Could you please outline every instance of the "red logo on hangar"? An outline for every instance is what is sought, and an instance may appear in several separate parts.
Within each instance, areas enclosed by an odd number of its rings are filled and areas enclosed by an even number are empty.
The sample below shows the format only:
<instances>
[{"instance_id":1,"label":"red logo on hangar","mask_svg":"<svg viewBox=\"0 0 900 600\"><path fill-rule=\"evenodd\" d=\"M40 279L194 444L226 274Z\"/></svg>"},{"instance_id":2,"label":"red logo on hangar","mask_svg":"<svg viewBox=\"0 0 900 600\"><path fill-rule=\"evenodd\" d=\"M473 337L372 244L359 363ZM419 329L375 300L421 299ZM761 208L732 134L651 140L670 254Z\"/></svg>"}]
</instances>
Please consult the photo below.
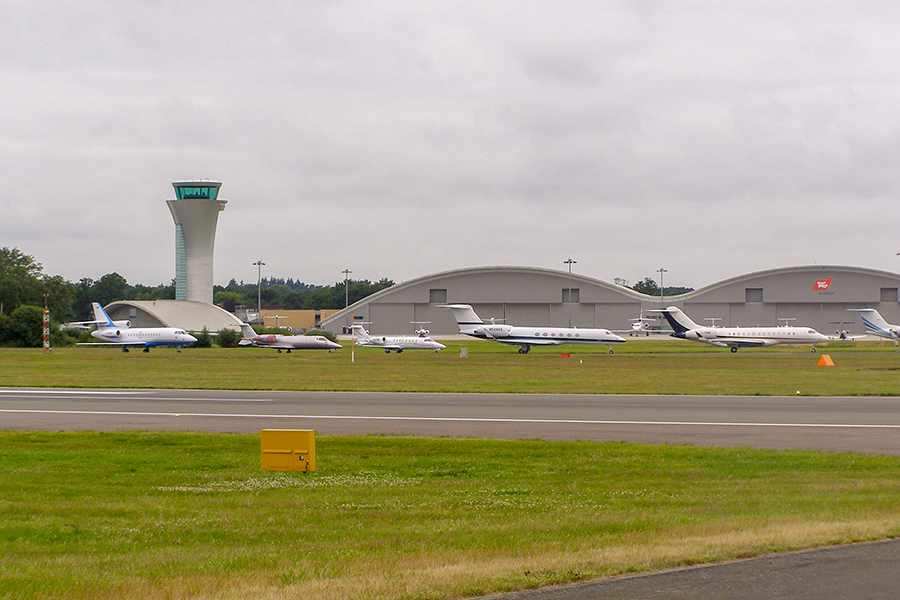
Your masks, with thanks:
<instances>
[{"instance_id":1,"label":"red logo on hangar","mask_svg":"<svg viewBox=\"0 0 900 600\"><path fill-rule=\"evenodd\" d=\"M812 288L812 291L823 291L828 289L833 281L834 277L827 277L829 278L820 279L816 281Z\"/></svg>"}]
</instances>

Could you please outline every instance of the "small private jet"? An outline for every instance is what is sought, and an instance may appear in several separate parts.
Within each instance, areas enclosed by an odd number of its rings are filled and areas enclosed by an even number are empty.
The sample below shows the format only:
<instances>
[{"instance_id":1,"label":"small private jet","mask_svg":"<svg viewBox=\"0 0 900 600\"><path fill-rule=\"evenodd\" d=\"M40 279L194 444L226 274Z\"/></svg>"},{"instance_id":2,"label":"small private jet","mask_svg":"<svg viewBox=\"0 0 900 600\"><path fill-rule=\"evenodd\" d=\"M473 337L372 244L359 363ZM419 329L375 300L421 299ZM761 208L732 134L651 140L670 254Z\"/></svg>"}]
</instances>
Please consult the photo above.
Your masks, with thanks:
<instances>
[{"instance_id":1,"label":"small private jet","mask_svg":"<svg viewBox=\"0 0 900 600\"><path fill-rule=\"evenodd\" d=\"M460 333L474 337L511 345L519 345L519 354L527 354L532 346L556 346L566 344L605 345L611 355L613 351L611 345L626 342L626 340L607 329L514 326L505 324L485 323L468 304L449 304L440 306L452 310L457 321Z\"/></svg>"},{"instance_id":2,"label":"small private jet","mask_svg":"<svg viewBox=\"0 0 900 600\"><path fill-rule=\"evenodd\" d=\"M182 329L161 327L132 328L129 321L113 321L99 303L92 303L95 320L71 323L72 327L87 327L96 325L97 329L91 332L91 336L101 340L101 342L79 343L78 346L121 346L123 352L128 352L131 347L142 347L144 352L149 352L150 347L163 346L173 346L179 348L198 342L196 338Z\"/></svg>"},{"instance_id":3,"label":"small private jet","mask_svg":"<svg viewBox=\"0 0 900 600\"><path fill-rule=\"evenodd\" d=\"M423 334L415 336L371 336L362 325L352 325L351 330L355 344L360 346L384 349L386 353L394 352L401 353L405 350L432 350L436 352L443 350L446 346L435 341L427 335L426 330L420 330Z\"/></svg>"},{"instance_id":4,"label":"small private jet","mask_svg":"<svg viewBox=\"0 0 900 600\"><path fill-rule=\"evenodd\" d=\"M816 344L830 341L828 337L811 328L799 326L735 327L711 327L698 325L677 307L671 306L666 308L650 311L662 313L673 329L672 337L704 343L720 347L728 347L733 354L743 347L762 347L780 344ZM815 352L814 346L811 352Z\"/></svg>"},{"instance_id":5,"label":"small private jet","mask_svg":"<svg viewBox=\"0 0 900 600\"><path fill-rule=\"evenodd\" d=\"M284 349L288 353L296 349L322 349L331 351L343 347L323 336L301 335L257 334L249 324L243 323L242 328L242 337L238 346L248 346L266 348L275 348L280 354Z\"/></svg>"},{"instance_id":6,"label":"small private jet","mask_svg":"<svg viewBox=\"0 0 900 600\"><path fill-rule=\"evenodd\" d=\"M868 334L884 338L893 340L895 347L900 339L900 325L894 325L887 323L877 310L869 308L864 309L848 309L848 310L859 313L864 325L866 326Z\"/></svg>"}]
</instances>

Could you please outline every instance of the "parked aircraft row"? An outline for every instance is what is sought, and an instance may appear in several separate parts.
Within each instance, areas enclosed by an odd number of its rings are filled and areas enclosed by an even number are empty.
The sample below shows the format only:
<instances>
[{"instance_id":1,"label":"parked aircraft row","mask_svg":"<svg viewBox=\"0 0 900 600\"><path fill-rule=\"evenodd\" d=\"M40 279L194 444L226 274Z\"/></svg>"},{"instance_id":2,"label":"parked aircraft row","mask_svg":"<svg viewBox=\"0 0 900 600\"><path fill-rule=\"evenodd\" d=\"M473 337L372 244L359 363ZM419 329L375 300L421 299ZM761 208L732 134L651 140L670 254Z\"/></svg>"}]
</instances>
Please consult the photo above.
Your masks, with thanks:
<instances>
[{"instance_id":1,"label":"parked aircraft row","mask_svg":"<svg viewBox=\"0 0 900 600\"><path fill-rule=\"evenodd\" d=\"M467 304L450 304L440 306L452 311L461 334L505 344L519 346L519 354L527 354L532 346L585 345L604 345L612 355L612 345L627 341L610 330L597 328L532 327L497 324L493 318L486 322ZM698 325L676 306L650 311L661 313L673 329L672 337L728 348L733 352L745 347L762 347L780 344L817 344L833 340L810 327L794 326L762 327L723 327ZM198 342L196 338L182 329L164 327L132 328L129 321L113 321L99 303L92 304L95 320L70 323L71 327L97 327L90 335L102 341L78 345L119 346L126 352L132 347L142 347L146 353L153 346L173 346L178 348ZM342 346L323 336L258 334L245 322L239 345L275 349L279 352L297 349L311 349L336 350ZM417 336L372 336L361 324L351 326L354 343L362 347L381 348L387 353L408 350L443 350L445 346L433 340L425 329L417 330ZM875 308L849 309L860 314L869 334L892 340L896 346L900 337L900 326L887 323ZM645 319L642 314L634 323L631 333L645 332ZM842 334L839 339L848 339Z\"/></svg>"}]
</instances>

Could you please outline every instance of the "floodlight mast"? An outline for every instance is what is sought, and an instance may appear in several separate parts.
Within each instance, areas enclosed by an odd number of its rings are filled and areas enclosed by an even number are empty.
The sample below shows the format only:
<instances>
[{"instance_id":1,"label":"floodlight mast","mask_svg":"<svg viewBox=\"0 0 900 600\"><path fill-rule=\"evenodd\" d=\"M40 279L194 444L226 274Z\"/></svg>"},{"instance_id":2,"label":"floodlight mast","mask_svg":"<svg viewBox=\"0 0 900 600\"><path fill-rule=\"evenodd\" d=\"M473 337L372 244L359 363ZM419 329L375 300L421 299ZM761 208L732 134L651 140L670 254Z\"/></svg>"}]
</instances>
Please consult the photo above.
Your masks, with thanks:
<instances>
[{"instance_id":1,"label":"floodlight mast","mask_svg":"<svg viewBox=\"0 0 900 600\"><path fill-rule=\"evenodd\" d=\"M258 302L257 319L262 321L261 310L261 266L267 265L261 260L259 260L251 264L258 267Z\"/></svg>"},{"instance_id":2,"label":"floodlight mast","mask_svg":"<svg viewBox=\"0 0 900 600\"><path fill-rule=\"evenodd\" d=\"M572 325L572 310L571 306L572 302L572 290L571 286L572 264L578 263L570 257L563 263L568 265L568 276L567 303L569 304L568 309L568 325L571 329Z\"/></svg>"}]
</instances>

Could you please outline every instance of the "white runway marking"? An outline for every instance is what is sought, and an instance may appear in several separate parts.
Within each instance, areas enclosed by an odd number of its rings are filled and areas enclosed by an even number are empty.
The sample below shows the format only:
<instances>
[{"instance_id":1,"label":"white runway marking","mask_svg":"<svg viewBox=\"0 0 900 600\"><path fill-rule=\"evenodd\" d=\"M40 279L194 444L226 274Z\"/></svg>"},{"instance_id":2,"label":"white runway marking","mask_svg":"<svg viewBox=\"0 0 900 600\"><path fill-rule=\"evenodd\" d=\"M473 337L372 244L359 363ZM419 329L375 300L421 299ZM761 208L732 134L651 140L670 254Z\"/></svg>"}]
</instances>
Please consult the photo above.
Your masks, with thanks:
<instances>
[{"instance_id":1,"label":"white runway marking","mask_svg":"<svg viewBox=\"0 0 900 600\"><path fill-rule=\"evenodd\" d=\"M58 410L13 409L0 409L0 413L45 414L50 415L81 415L147 417L198 417L231 418L301 419L396 421L449 422L498 423L601 425L631 425L676 426L689 427L694 426L800 428L819 428L900 429L900 424L856 424L834 423L778 423L744 422L654 421L620 420L543 419L440 417L385 416L323 415L261 414L217 413L184 413L115 411Z\"/></svg>"}]
</instances>

